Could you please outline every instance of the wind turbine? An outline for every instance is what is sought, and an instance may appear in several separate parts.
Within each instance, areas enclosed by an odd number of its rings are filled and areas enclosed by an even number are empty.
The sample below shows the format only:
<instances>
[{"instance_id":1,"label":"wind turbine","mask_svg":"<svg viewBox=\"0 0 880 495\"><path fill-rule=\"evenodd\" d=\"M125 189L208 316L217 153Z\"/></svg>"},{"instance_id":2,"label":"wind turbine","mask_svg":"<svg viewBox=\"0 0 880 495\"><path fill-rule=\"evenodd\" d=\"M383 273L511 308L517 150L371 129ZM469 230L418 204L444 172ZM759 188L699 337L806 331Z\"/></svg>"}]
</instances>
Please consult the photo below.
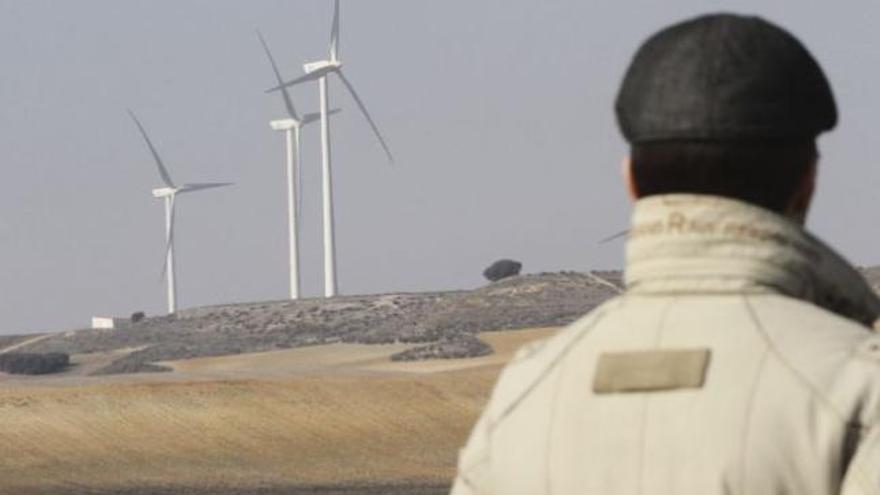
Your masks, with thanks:
<instances>
[{"instance_id":1,"label":"wind turbine","mask_svg":"<svg viewBox=\"0 0 880 495\"><path fill-rule=\"evenodd\" d=\"M161 178L166 187L152 189L153 197L164 199L165 207L166 231L166 252L164 268L164 273L167 284L167 292L168 314L176 313L177 305L177 297L175 273L174 242L175 208L176 194L187 193L207 189L229 186L233 183L187 183L180 186L175 185L168 171L143 126L132 111L128 110L129 114L138 128L148 148L156 163Z\"/></svg>"},{"instance_id":2,"label":"wind turbine","mask_svg":"<svg viewBox=\"0 0 880 495\"><path fill-rule=\"evenodd\" d=\"M379 141L389 160L393 164L393 157L387 144L354 87L342 71L342 63L339 56L339 33L340 15L339 0L334 0L334 12L329 49L329 59L304 64L305 75L293 80L278 85L266 92L282 90L288 87L314 80L318 80L321 110L322 170L322 190L325 282L324 287L326 297L334 297L337 293L335 234L333 211L331 163L330 134L328 115L328 100L327 77L332 73L337 75L353 98Z\"/></svg>"},{"instance_id":3,"label":"wind turbine","mask_svg":"<svg viewBox=\"0 0 880 495\"><path fill-rule=\"evenodd\" d=\"M321 113L310 113L299 117L287 88L283 88L281 93L288 117L284 119L273 120L269 123L273 130L284 132L286 136L286 154L288 201L289 259L289 290L291 299L298 299L300 294L298 225L299 221L299 209L301 202L300 159L300 142L301 129L308 124L320 120ZM272 68L278 85L283 84L283 80L274 58L263 35L257 30L257 34ZM337 114L341 110L335 109L328 114Z\"/></svg>"}]
</instances>

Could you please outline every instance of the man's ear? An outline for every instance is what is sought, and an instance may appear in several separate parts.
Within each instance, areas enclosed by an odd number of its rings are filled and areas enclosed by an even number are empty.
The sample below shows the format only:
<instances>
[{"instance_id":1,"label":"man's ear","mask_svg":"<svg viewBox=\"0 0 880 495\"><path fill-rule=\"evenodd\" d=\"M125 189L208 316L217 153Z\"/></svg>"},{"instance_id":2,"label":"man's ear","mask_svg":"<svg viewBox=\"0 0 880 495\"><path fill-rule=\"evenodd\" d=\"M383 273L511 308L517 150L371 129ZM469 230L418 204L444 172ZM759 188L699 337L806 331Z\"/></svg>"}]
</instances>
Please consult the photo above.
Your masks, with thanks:
<instances>
[{"instance_id":1,"label":"man's ear","mask_svg":"<svg viewBox=\"0 0 880 495\"><path fill-rule=\"evenodd\" d=\"M804 176L797 190L790 200L787 209L787 214L797 220L801 223L805 223L806 218L815 190L818 164L818 160L813 162L809 170Z\"/></svg>"},{"instance_id":2,"label":"man's ear","mask_svg":"<svg viewBox=\"0 0 880 495\"><path fill-rule=\"evenodd\" d=\"M621 163L621 171L626 189L631 199L635 201L640 197L639 192L633 176L631 156L627 155L623 159Z\"/></svg>"}]
</instances>

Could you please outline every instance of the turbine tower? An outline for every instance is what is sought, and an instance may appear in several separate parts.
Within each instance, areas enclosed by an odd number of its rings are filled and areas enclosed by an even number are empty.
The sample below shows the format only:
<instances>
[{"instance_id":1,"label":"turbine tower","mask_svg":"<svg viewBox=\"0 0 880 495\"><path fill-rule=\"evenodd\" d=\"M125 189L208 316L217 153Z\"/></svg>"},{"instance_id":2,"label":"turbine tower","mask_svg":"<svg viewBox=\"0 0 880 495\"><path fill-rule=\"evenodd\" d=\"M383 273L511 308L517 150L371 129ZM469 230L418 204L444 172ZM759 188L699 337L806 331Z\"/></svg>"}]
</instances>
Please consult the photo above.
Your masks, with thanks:
<instances>
[{"instance_id":1,"label":"turbine tower","mask_svg":"<svg viewBox=\"0 0 880 495\"><path fill-rule=\"evenodd\" d=\"M340 13L339 0L334 0L334 11L329 49L329 59L304 64L305 75L272 88L268 92L283 90L291 86L314 80L318 80L321 111L322 176L323 235L324 239L325 297L333 297L337 294L336 257L332 189L331 156L328 102L329 98L326 78L332 73L337 75L353 98L379 141L389 160L393 164L393 157L387 144L354 87L342 71L342 63L339 56L340 22Z\"/></svg>"},{"instance_id":2,"label":"turbine tower","mask_svg":"<svg viewBox=\"0 0 880 495\"><path fill-rule=\"evenodd\" d=\"M287 88L283 88L281 93L288 118L270 121L272 129L285 133L286 147L288 222L289 244L288 248L289 264L289 289L290 299L298 299L300 295L299 256L299 224L301 199L300 162L300 142L301 129L308 124L320 120L321 113L310 113L299 117ZM274 58L263 35L257 30L257 34L272 68L278 85L283 84L283 80ZM339 109L333 109L329 114L339 113Z\"/></svg>"},{"instance_id":3,"label":"turbine tower","mask_svg":"<svg viewBox=\"0 0 880 495\"><path fill-rule=\"evenodd\" d=\"M185 193L208 189L229 186L233 183L187 183L180 186L175 185L161 158L143 126L130 109L129 114L138 128L157 166L161 178L165 186L152 190L153 197L164 199L165 208L166 232L166 245L165 262L163 270L167 285L167 294L168 314L174 314L177 309L177 297L175 271L174 244L175 210L175 203L177 194Z\"/></svg>"}]
</instances>

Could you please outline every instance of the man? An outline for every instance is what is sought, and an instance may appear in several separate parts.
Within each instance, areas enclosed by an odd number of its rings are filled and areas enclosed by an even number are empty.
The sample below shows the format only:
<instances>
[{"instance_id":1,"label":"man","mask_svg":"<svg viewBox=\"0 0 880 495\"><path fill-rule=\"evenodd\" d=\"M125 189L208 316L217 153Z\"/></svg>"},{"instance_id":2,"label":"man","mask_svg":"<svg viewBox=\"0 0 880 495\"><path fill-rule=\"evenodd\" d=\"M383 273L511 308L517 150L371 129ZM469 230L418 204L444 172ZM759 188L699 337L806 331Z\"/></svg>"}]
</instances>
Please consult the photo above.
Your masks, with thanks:
<instances>
[{"instance_id":1,"label":"man","mask_svg":"<svg viewBox=\"0 0 880 495\"><path fill-rule=\"evenodd\" d=\"M505 369L460 458L453 495L486 494L880 494L880 338L869 328L880 314L880 301L857 271L802 227L814 188L817 162L816 137L836 124L836 108L828 82L810 53L789 33L759 18L712 14L666 28L643 43L626 74L616 104L619 124L632 149L625 165L628 188L636 202L627 246L626 291L547 341L524 348Z\"/></svg>"}]
</instances>

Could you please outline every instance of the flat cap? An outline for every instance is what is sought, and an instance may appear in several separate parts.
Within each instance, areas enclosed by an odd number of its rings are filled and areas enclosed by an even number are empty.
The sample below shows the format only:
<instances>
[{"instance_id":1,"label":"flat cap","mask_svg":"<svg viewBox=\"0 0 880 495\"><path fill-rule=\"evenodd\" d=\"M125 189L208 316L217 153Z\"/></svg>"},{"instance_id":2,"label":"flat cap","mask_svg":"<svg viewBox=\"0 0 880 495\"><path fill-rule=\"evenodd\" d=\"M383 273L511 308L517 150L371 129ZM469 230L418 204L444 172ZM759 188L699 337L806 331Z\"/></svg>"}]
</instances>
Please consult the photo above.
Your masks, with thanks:
<instances>
[{"instance_id":1,"label":"flat cap","mask_svg":"<svg viewBox=\"0 0 880 495\"><path fill-rule=\"evenodd\" d=\"M830 85L818 64L805 47L787 31L760 18L726 14L713 14L696 18L665 28L645 41L635 55L625 75L615 106L618 122L625 138L632 143L667 140L737 140L811 138L836 126L837 111Z\"/></svg>"}]
</instances>

